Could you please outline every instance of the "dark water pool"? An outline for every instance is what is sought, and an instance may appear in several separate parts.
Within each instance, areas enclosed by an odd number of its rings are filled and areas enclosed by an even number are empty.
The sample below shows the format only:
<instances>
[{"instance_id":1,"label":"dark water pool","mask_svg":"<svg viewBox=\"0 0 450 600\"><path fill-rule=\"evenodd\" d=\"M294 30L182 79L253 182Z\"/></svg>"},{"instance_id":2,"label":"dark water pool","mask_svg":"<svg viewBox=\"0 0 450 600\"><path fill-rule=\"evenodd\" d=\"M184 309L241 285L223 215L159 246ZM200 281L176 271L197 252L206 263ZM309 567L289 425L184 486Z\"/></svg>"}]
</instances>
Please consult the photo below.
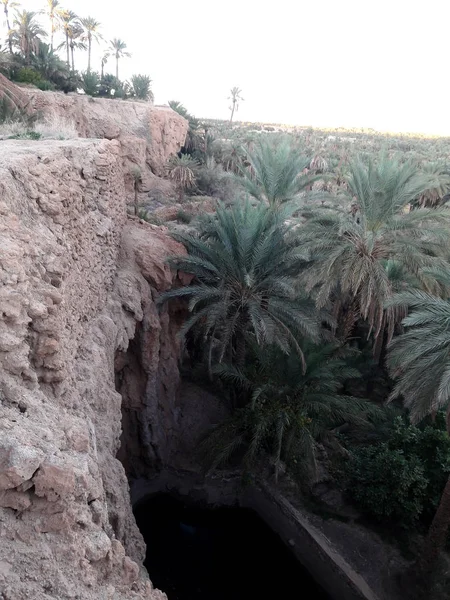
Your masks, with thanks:
<instances>
[{"instance_id":1,"label":"dark water pool","mask_svg":"<svg viewBox=\"0 0 450 600\"><path fill-rule=\"evenodd\" d=\"M134 510L135 518L147 545L145 565L155 586L167 593L168 600L331 600L316 583L274 532L251 510L239 508L202 509L189 506L171 496L160 494L140 503Z\"/></svg>"}]
</instances>

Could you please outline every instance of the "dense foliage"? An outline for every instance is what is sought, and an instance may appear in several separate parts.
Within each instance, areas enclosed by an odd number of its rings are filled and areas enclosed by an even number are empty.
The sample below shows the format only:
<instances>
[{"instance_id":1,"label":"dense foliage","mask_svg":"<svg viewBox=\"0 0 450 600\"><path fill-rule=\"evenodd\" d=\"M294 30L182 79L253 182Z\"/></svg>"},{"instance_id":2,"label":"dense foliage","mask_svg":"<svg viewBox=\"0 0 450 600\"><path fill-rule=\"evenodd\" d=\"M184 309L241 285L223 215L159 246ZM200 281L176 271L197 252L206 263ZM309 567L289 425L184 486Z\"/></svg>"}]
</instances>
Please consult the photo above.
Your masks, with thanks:
<instances>
[{"instance_id":1,"label":"dense foliage","mask_svg":"<svg viewBox=\"0 0 450 600\"><path fill-rule=\"evenodd\" d=\"M424 427L414 423L448 406L450 394L449 373L450 211L446 205L450 190L449 171L441 161L428 162L413 151L415 143L424 149L426 141L412 140L400 155L398 139L384 145L383 152L339 152L335 135L322 140L320 150L303 132L287 135L196 121L179 102L171 105L190 122L192 142L183 148L178 161L197 163L184 189L196 194L208 193L225 201L212 216L186 220L172 231L185 246L189 255L174 258L171 265L194 275L192 284L167 293L163 300L186 297L191 315L184 326L189 357L206 374L231 409L231 416L206 438L203 446L210 468L222 468L226 463L257 472L266 461L277 477L286 470L302 484L314 482L315 465L320 463L322 472L336 461L341 467L333 472L350 500L378 524L423 530L432 523L416 569L423 574L434 562L445 541L450 519L450 438L444 421ZM404 400L405 411L401 419L389 427L389 411L377 402L381 389L383 401ZM233 192L224 198L225 181ZM211 180L220 182L215 193Z\"/></svg>"}]
</instances>

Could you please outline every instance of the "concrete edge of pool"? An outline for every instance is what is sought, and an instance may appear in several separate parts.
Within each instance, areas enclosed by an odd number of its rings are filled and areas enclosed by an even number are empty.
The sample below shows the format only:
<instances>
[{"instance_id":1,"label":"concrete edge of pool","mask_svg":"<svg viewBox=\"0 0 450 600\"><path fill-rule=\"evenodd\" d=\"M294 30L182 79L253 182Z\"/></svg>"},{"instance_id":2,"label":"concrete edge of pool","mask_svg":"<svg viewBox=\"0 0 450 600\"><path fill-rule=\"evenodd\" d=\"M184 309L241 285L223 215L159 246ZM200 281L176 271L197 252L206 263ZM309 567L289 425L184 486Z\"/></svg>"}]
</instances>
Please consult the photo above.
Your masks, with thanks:
<instances>
[{"instance_id":1,"label":"concrete edge of pool","mask_svg":"<svg viewBox=\"0 0 450 600\"><path fill-rule=\"evenodd\" d=\"M192 502L201 502L213 506L230 506L234 505L254 510L265 523L282 539L302 565L306 568L323 589L335 600L383 600L370 587L365 580L334 547L324 534L316 527L278 490L263 480L257 480L254 484L243 489L239 485L239 478L207 480L200 483L198 477L191 473L183 473L166 470L149 479L140 478L130 482L131 503L134 507L147 497L159 493L170 493L188 498Z\"/></svg>"}]
</instances>

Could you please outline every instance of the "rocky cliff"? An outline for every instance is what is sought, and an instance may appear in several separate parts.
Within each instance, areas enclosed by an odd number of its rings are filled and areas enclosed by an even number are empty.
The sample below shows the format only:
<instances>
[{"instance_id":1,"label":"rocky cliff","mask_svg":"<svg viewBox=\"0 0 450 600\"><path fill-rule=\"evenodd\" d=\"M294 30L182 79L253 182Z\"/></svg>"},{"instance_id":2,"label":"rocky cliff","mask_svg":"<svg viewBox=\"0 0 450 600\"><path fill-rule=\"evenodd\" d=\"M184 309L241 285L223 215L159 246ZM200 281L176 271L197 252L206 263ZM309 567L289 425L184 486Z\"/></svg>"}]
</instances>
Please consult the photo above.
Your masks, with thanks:
<instances>
[{"instance_id":1,"label":"rocky cliff","mask_svg":"<svg viewBox=\"0 0 450 600\"><path fill-rule=\"evenodd\" d=\"M43 92L35 88L19 88L10 84L21 97L25 94L28 99L27 110L33 112L41 119L47 119L58 125L58 121L73 123L80 137L87 138L104 138L119 141L128 202L132 201L134 196L132 171L137 167L142 174L141 192L147 192L154 188L169 183L157 179L164 173L168 158L178 151L184 142L188 127L188 122L167 106L155 106L149 102L115 100L99 98L76 94L65 94L57 92ZM0 92L2 88L0 80Z\"/></svg>"},{"instance_id":2,"label":"rocky cliff","mask_svg":"<svg viewBox=\"0 0 450 600\"><path fill-rule=\"evenodd\" d=\"M114 367L126 353L137 329L148 341L144 364L155 405L162 404L177 390L177 316L155 306L158 294L176 283L178 276L165 265L166 256L183 250L160 229L126 217L123 151L120 140L83 140L1 143L0 151L0 459L0 596L6 600L161 598L141 567L145 546L133 520L124 468L116 458L121 430L121 396L116 390Z\"/></svg>"}]
</instances>

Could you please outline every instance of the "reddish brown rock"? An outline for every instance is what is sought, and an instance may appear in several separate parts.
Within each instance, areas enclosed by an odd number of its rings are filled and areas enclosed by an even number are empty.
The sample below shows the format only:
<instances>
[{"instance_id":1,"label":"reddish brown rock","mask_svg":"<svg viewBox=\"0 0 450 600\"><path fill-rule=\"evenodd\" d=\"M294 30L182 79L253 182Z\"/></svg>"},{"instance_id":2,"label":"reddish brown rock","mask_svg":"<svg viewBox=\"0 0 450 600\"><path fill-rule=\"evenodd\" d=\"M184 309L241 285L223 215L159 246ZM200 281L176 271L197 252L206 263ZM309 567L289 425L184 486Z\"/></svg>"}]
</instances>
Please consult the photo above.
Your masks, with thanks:
<instances>
[{"instance_id":1,"label":"reddish brown rock","mask_svg":"<svg viewBox=\"0 0 450 600\"><path fill-rule=\"evenodd\" d=\"M132 515L128 485L123 465L117 459L122 429L122 400L115 383L114 358L124 356L123 364L128 364L134 347L140 346L146 369L138 383L144 386L146 409L142 416L152 422L153 445L162 449L151 460L163 460L174 425L170 409L175 403L179 385L177 335L182 307L155 307L160 292L180 283L180 277L167 266L166 257L183 249L159 229L127 218L122 157L119 141L81 140L1 143L0 153L1 220L0 225L0 338L3 344L0 354L0 596L21 599L85 600L155 600L165 597L151 586L145 571L140 568L146 549ZM49 209L49 202L60 210Z\"/></svg>"}]
</instances>

